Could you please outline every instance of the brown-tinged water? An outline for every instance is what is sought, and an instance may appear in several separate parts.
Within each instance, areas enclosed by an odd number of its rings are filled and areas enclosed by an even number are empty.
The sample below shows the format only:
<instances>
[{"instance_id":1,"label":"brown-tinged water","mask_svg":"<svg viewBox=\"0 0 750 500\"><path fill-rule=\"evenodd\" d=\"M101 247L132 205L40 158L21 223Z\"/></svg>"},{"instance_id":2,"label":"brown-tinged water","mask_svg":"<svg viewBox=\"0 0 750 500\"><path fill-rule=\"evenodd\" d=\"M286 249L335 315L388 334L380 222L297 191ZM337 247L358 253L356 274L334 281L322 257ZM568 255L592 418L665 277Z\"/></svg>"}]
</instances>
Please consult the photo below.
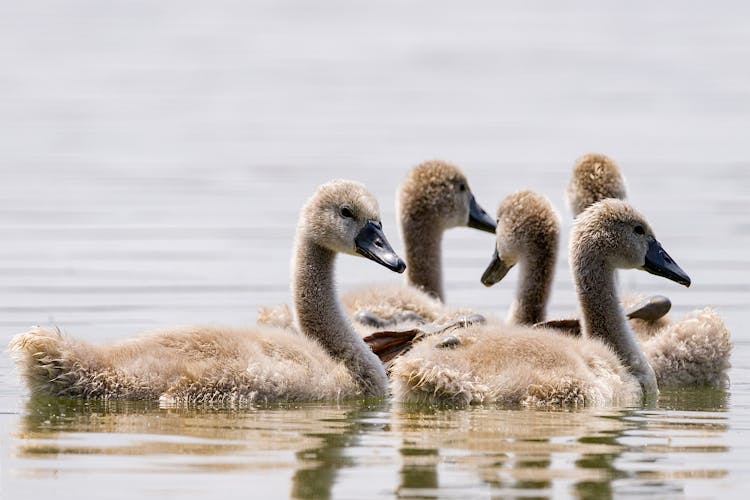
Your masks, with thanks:
<instances>
[{"instance_id":1,"label":"brown-tinged water","mask_svg":"<svg viewBox=\"0 0 750 500\"><path fill-rule=\"evenodd\" d=\"M538 411L485 407L459 410L404 406L388 401L222 408L161 408L155 404L29 399L6 352L0 358L0 498L321 498L614 497L652 494L662 498L740 497L747 489L750 465L750 216L750 37L748 4L634 3L605 6L598 2L558 3L326 2L257 1L175 2L65 0L0 3L0 344L32 324L56 325L70 335L101 342L176 323L254 324L258 306L287 301L290 248L298 207L320 182L342 176L364 182L380 198L386 232L397 250L402 247L394 216L394 192L410 166L437 156L463 165L479 202L492 212L504 195L524 187L547 193L570 227L562 193L575 157L594 149L616 157L628 176L631 201L647 215L668 251L694 279L690 290L635 270L620 275L624 289L671 296L676 317L696 307L713 306L725 317L735 343L729 388L664 391L655 407L565 411ZM457 228L445 235L444 261L449 302L503 315L514 292L516 275L488 290L478 280L492 252L491 236ZM402 279L363 259L340 258L340 289ZM575 299L563 250L550 311L552 318L575 310Z\"/></svg>"}]
</instances>

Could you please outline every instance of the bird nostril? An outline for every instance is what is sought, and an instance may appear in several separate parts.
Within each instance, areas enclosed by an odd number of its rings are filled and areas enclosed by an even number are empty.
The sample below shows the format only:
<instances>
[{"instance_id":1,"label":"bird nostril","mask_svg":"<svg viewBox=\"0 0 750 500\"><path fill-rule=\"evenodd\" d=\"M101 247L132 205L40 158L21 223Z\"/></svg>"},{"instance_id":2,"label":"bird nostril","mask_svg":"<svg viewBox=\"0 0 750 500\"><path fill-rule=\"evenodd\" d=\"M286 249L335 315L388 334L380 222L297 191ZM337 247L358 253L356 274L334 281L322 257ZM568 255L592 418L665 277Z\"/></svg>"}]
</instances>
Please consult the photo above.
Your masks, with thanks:
<instances>
[{"instance_id":1,"label":"bird nostril","mask_svg":"<svg viewBox=\"0 0 750 500\"><path fill-rule=\"evenodd\" d=\"M384 245L383 244L381 240L376 240L375 242L375 246L379 248L383 248Z\"/></svg>"}]
</instances>

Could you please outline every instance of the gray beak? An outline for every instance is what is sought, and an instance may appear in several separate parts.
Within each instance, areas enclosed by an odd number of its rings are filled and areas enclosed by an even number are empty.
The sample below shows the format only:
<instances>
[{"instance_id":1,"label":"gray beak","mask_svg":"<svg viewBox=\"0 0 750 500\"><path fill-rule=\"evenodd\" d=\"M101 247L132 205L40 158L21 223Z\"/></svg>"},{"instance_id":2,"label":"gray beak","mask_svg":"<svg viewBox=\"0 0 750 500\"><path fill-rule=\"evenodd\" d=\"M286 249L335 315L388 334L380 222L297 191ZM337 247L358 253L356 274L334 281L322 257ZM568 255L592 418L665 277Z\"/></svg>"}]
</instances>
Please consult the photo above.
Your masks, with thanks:
<instances>
[{"instance_id":1,"label":"gray beak","mask_svg":"<svg viewBox=\"0 0 750 500\"><path fill-rule=\"evenodd\" d=\"M406 265L402 259L396 255L386 238L382 230L382 224L378 221L369 220L365 226L358 234L355 239L355 249L357 253L386 267L394 272L401 273L406 269Z\"/></svg>"},{"instance_id":2,"label":"gray beak","mask_svg":"<svg viewBox=\"0 0 750 500\"><path fill-rule=\"evenodd\" d=\"M515 265L513 264L508 265L499 255L497 249L495 249L491 261L482 276L481 281L485 286L490 287L502 280L507 273Z\"/></svg>"},{"instance_id":3,"label":"gray beak","mask_svg":"<svg viewBox=\"0 0 750 500\"><path fill-rule=\"evenodd\" d=\"M652 274L664 277L683 285L689 287L691 283L690 278L668 254L657 240L654 239L650 241L644 264L642 269Z\"/></svg>"},{"instance_id":4,"label":"gray beak","mask_svg":"<svg viewBox=\"0 0 750 500\"><path fill-rule=\"evenodd\" d=\"M470 201L468 227L477 229L488 232L495 233L496 225L495 220L486 213L477 203L473 195L471 195Z\"/></svg>"}]
</instances>

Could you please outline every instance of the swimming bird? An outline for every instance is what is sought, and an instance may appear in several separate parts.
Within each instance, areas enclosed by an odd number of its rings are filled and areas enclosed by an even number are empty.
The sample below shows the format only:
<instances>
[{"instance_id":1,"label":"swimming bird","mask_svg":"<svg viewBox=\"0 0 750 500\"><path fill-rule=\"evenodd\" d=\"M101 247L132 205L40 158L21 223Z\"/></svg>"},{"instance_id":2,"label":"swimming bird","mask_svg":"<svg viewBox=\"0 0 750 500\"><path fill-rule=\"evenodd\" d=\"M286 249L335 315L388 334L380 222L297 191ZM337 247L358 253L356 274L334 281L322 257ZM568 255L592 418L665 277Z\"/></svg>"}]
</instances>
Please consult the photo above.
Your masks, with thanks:
<instances>
[{"instance_id":1,"label":"swimming bird","mask_svg":"<svg viewBox=\"0 0 750 500\"><path fill-rule=\"evenodd\" d=\"M508 322L531 325L544 322L543 326L548 326L568 330L575 334L580 334L580 323L576 320L553 320L546 323L546 308L551 290L556 264L560 225L560 216L546 196L527 190L522 190L505 197L499 206L497 214L496 247L491 260L480 281L486 286L491 286L502 280L513 267L519 264L521 275L516 295L508 316ZM648 321L631 322L631 327L639 327L644 324L653 325L662 323L652 318L654 309L663 305L653 298L646 301L639 299L635 305L632 300L625 315L631 320L649 318Z\"/></svg>"},{"instance_id":2,"label":"swimming bird","mask_svg":"<svg viewBox=\"0 0 750 500\"><path fill-rule=\"evenodd\" d=\"M413 168L399 189L398 210L407 266L405 286L378 287L374 285L344 294L342 300L349 313L358 320L373 326L383 326L411 320L431 322L450 317L455 318L468 312L446 308L442 274L441 245L443 234L448 229L464 226L494 233L496 223L478 204L470 189L468 179L458 166L444 161L435 160L424 162Z\"/></svg>"},{"instance_id":3,"label":"swimming bird","mask_svg":"<svg viewBox=\"0 0 750 500\"><path fill-rule=\"evenodd\" d=\"M570 260L577 292L582 307L583 336L577 337L555 334L554 330L517 325L494 324L471 326L441 340L417 342L409 353L394 360L391 366L392 391L398 401L462 404L495 403L528 406L550 406L630 404L658 394L656 377L648 361L636 342L620 305L614 276L616 268L639 268L689 286L691 280L662 247L644 217L628 204L620 200L608 199L592 205L577 218L571 235Z\"/></svg>"},{"instance_id":4,"label":"swimming bird","mask_svg":"<svg viewBox=\"0 0 750 500\"><path fill-rule=\"evenodd\" d=\"M400 187L398 198L398 210L407 266L406 275L406 284L401 286L368 286L345 293L341 298L346 311L356 322L369 327L383 327L406 323L418 323L463 320L474 311L452 309L444 304L445 297L442 277L441 244L444 232L451 228L465 226L493 233L495 229L495 221L479 205L471 191L467 178L460 168L445 161L434 160L424 162L412 169ZM259 323L294 328L289 309L283 306L261 308ZM482 320L476 316L468 319Z\"/></svg>"},{"instance_id":5,"label":"swimming bird","mask_svg":"<svg viewBox=\"0 0 750 500\"><path fill-rule=\"evenodd\" d=\"M542 195L528 190L523 190L506 196L501 203L497 212L496 246L491 261L480 280L487 286L491 286L501 280L514 265L519 265L521 274L515 298L509 310L508 322L523 325L533 325L545 320L547 303L551 292L556 262L560 228L560 217L548 199Z\"/></svg>"},{"instance_id":6,"label":"swimming bird","mask_svg":"<svg viewBox=\"0 0 750 500\"><path fill-rule=\"evenodd\" d=\"M36 328L16 336L10 341L10 350L16 354L21 372L32 393L38 395L81 398L159 400L170 403L336 400L346 398L387 396L389 383L383 365L354 331L336 296L334 286L334 262L337 253L363 256L397 272L404 272L405 264L393 251L383 232L377 201L360 183L338 180L322 185L302 208L295 237L292 282L294 306L301 333L271 327L214 327L188 326L159 330L110 345L96 345L65 336L59 332Z\"/></svg>"},{"instance_id":7,"label":"swimming bird","mask_svg":"<svg viewBox=\"0 0 750 500\"><path fill-rule=\"evenodd\" d=\"M441 161L428 161L415 167L401 186L398 200L398 209L407 263L412 263L407 269L407 283L443 301L445 300L442 278L441 245L443 233L450 228L466 226L495 234L496 223L477 203L471 191L466 176L457 166Z\"/></svg>"},{"instance_id":8,"label":"swimming bird","mask_svg":"<svg viewBox=\"0 0 750 500\"><path fill-rule=\"evenodd\" d=\"M592 204L603 199L613 198L625 200L627 196L627 188L625 179L619 166L610 158L602 154L590 153L582 156L576 160L571 178L566 189L565 196L569 208L575 217ZM627 314L629 318L638 319L644 321L634 323L633 328L636 334L652 331L667 323L661 319L671 310L671 302L667 297L658 295L646 298L640 295L628 295L623 298L627 308Z\"/></svg>"},{"instance_id":9,"label":"swimming bird","mask_svg":"<svg viewBox=\"0 0 750 500\"><path fill-rule=\"evenodd\" d=\"M552 287L556 263L560 228L560 216L546 197L528 190L522 190L505 197L498 208L497 214L496 245L492 260L481 278L485 286L491 286L501 280L517 264L521 273L515 298L508 312L507 321L514 324L533 325L545 321L547 305ZM404 328L372 332L364 339L385 363L411 348L411 344L425 337L467 326L459 320L440 325L430 324L413 326L409 325ZM577 320L547 321L547 326L558 329L575 329L577 335L580 331L580 324Z\"/></svg>"},{"instance_id":10,"label":"swimming bird","mask_svg":"<svg viewBox=\"0 0 750 500\"><path fill-rule=\"evenodd\" d=\"M507 319L509 323L531 325L544 321L547 303L552 288L560 229L560 217L545 196L529 191L520 191L506 197L501 203L497 213L496 246L491 262L481 280L487 287L501 280L511 268L520 262L521 275L515 299L510 308ZM407 352L415 342L421 341L425 338L446 333L482 321L470 315L465 315L466 320L456 316L416 325L396 325L392 330L381 327L381 331L369 332L363 339L385 364Z\"/></svg>"},{"instance_id":11,"label":"swimming bird","mask_svg":"<svg viewBox=\"0 0 750 500\"><path fill-rule=\"evenodd\" d=\"M624 302L629 306L631 325L657 375L660 386L681 386L700 385L721 386L726 384L732 348L730 334L723 320L713 308L705 308L693 311L680 321L674 321L666 315L672 305L669 299L662 296L644 297L627 295ZM626 195L626 183L620 167L609 157L599 154L587 154L577 160L565 194L572 213L577 215L591 204L606 198L624 199Z\"/></svg>"}]
</instances>

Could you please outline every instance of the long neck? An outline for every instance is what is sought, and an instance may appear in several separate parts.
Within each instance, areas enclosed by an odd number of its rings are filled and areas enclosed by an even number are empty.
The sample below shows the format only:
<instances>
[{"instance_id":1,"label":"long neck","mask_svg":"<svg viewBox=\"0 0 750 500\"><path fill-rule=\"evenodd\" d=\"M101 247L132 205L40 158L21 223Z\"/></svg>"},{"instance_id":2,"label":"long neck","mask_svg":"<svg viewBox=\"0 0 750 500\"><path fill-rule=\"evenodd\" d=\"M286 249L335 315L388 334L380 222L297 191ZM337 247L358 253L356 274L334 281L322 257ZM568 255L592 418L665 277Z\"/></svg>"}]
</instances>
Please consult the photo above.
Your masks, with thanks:
<instances>
[{"instance_id":1,"label":"long neck","mask_svg":"<svg viewBox=\"0 0 750 500\"><path fill-rule=\"evenodd\" d=\"M418 224L415 220L408 218L403 218L401 226L404 243L407 268L407 283L420 289L444 301L444 296L442 278L441 245L443 231L439 224L423 219Z\"/></svg>"},{"instance_id":2,"label":"long neck","mask_svg":"<svg viewBox=\"0 0 750 500\"><path fill-rule=\"evenodd\" d=\"M510 310L509 321L518 324L532 325L544 321L546 314L546 307L551 291L555 268L556 256L556 249L552 247L536 252L532 255L527 255L520 264L520 278L515 299Z\"/></svg>"},{"instance_id":3,"label":"long neck","mask_svg":"<svg viewBox=\"0 0 750 500\"><path fill-rule=\"evenodd\" d=\"M604 259L582 253L572 257L573 273L577 291L581 303L583 324L583 335L599 339L611 347L621 360L639 380L645 389L656 388L656 381L654 373L645 356L638 345L622 310L617 292L615 271Z\"/></svg>"},{"instance_id":4,"label":"long neck","mask_svg":"<svg viewBox=\"0 0 750 500\"><path fill-rule=\"evenodd\" d=\"M300 330L305 334L316 339L333 358L344 362L367 396L380 397L387 395L388 389L387 375L381 362L354 331L349 321L342 312L335 293L334 276L335 253L313 243L303 241L298 243L296 250L292 289L295 308Z\"/></svg>"}]
</instances>

